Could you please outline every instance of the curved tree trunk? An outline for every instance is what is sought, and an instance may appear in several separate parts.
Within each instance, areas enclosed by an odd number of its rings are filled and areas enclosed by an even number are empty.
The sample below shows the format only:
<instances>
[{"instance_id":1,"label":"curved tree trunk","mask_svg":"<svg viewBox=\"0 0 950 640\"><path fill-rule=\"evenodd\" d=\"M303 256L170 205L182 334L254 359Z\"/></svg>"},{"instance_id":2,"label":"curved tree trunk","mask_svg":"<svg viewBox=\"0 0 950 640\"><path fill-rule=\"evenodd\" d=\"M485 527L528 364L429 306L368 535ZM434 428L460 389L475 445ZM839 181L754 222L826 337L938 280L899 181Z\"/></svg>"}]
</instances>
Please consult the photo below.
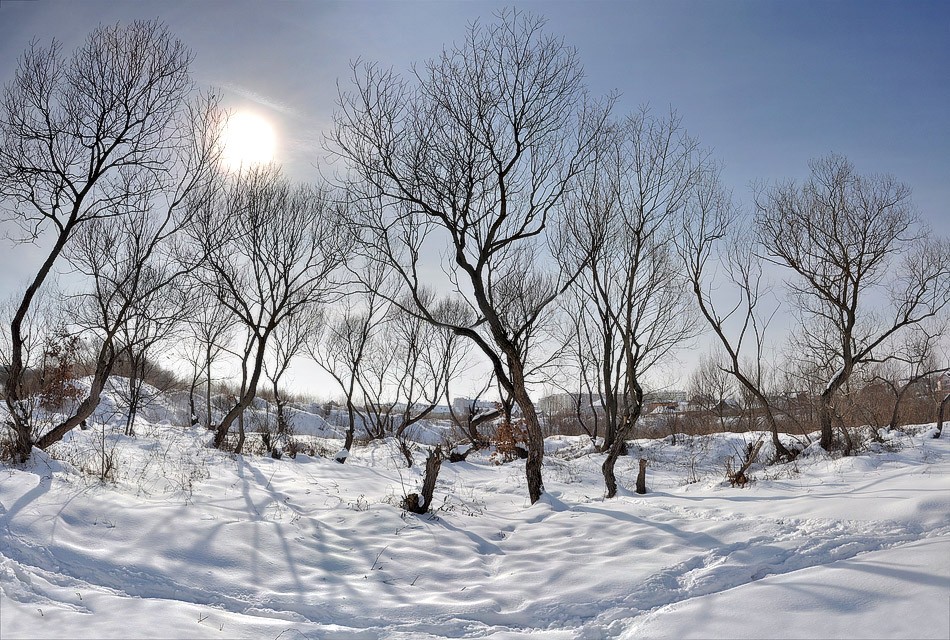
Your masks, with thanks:
<instances>
[{"instance_id":1,"label":"curved tree trunk","mask_svg":"<svg viewBox=\"0 0 950 640\"><path fill-rule=\"evenodd\" d=\"M906 392L910 386L909 384L902 388L896 395L895 401L891 417L888 424L888 430L896 430L898 426L901 404Z\"/></svg>"},{"instance_id":2,"label":"curved tree trunk","mask_svg":"<svg viewBox=\"0 0 950 640\"><path fill-rule=\"evenodd\" d=\"M617 483L614 470L616 461L624 453L626 446L626 441L630 436L637 421L641 415L644 395L642 387L632 375L628 378L633 394L633 403L631 407L629 401L625 402L626 409L615 439L602 466L602 472L604 476L607 498L615 498L617 491Z\"/></svg>"},{"instance_id":3,"label":"curved tree trunk","mask_svg":"<svg viewBox=\"0 0 950 640\"><path fill-rule=\"evenodd\" d=\"M239 433L238 440L234 452L239 455L243 453L243 448L245 441L246 435L244 421L244 416L243 412L237 417L238 423Z\"/></svg>"},{"instance_id":4,"label":"curved tree trunk","mask_svg":"<svg viewBox=\"0 0 950 640\"><path fill-rule=\"evenodd\" d=\"M526 476L530 501L533 505L541 496L544 490L541 470L543 463L543 436L538 416L533 403L527 394L522 380L522 384L515 384L514 393L515 399L521 409L527 432L528 456L526 460Z\"/></svg>"},{"instance_id":5,"label":"curved tree trunk","mask_svg":"<svg viewBox=\"0 0 950 640\"><path fill-rule=\"evenodd\" d=\"M351 451L355 435L355 426L356 422L355 417L355 408L349 396L347 397L348 426L345 437L344 445L343 449L349 453ZM340 457L336 460L340 463L345 463L346 457Z\"/></svg>"},{"instance_id":6,"label":"curved tree trunk","mask_svg":"<svg viewBox=\"0 0 950 640\"><path fill-rule=\"evenodd\" d=\"M834 413L832 402L834 396L843 385L850 375L852 367L846 360L846 365L834 375L820 396L819 411L821 430L820 446L827 451L831 451L835 447L834 432Z\"/></svg>"},{"instance_id":7,"label":"curved tree trunk","mask_svg":"<svg viewBox=\"0 0 950 640\"><path fill-rule=\"evenodd\" d=\"M625 451L626 440L632 431L633 426L638 418L640 413L639 405L634 411L632 416L622 422L616 438L610 448L602 466L602 472L605 480L606 498L612 498L616 496L618 486L615 474L615 466L616 462Z\"/></svg>"},{"instance_id":8,"label":"curved tree trunk","mask_svg":"<svg viewBox=\"0 0 950 640\"><path fill-rule=\"evenodd\" d=\"M216 430L213 442L215 448L222 448L231 425L252 403L256 395L256 390L263 368L263 360L265 353L266 336L257 338L257 352L254 364L254 368L248 384L239 400L222 419Z\"/></svg>"},{"instance_id":9,"label":"curved tree trunk","mask_svg":"<svg viewBox=\"0 0 950 640\"><path fill-rule=\"evenodd\" d=\"M97 367L92 380L89 394L80 404L74 414L62 422L38 439L36 446L41 449L45 449L62 439L69 431L83 423L95 410L99 405L101 393L111 372L115 358L115 354L112 350L111 341L107 340L101 349L97 363Z\"/></svg>"},{"instance_id":10,"label":"curved tree trunk","mask_svg":"<svg viewBox=\"0 0 950 640\"><path fill-rule=\"evenodd\" d=\"M538 415L534 405L527 393L522 364L518 358L509 356L508 364L511 375L512 395L515 401L521 409L527 433L528 455L526 461L526 476L530 501L533 505L541 496L544 490L541 470L543 463L543 435Z\"/></svg>"},{"instance_id":11,"label":"curved tree trunk","mask_svg":"<svg viewBox=\"0 0 950 640\"><path fill-rule=\"evenodd\" d=\"M25 292L21 301L10 323L11 346L10 353L10 361L5 388L6 401L15 434L13 457L19 463L27 462L33 446L30 421L22 412L21 405L23 390L23 379L25 366L23 362L23 325L33 301L52 269L53 265L65 246L74 225L70 223L63 228L49 254ZM78 203L73 207L74 214L78 207ZM75 423L78 425L87 415ZM61 435L53 441L62 439Z\"/></svg>"}]
</instances>

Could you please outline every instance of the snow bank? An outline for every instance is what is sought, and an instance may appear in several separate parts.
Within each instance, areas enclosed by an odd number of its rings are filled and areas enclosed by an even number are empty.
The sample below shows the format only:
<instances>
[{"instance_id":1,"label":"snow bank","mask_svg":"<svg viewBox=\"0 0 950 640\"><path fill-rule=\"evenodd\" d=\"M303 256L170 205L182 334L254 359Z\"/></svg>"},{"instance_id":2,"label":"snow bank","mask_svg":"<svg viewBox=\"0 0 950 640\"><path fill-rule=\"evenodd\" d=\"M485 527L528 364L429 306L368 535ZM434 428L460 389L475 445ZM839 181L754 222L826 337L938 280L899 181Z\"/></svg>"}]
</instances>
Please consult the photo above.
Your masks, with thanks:
<instances>
[{"instance_id":1,"label":"snow bank","mask_svg":"<svg viewBox=\"0 0 950 640\"><path fill-rule=\"evenodd\" d=\"M523 461L494 466L485 452L473 453L465 463L443 464L429 516L408 515L397 508L402 496L421 487L426 445L414 443L415 463L410 469L392 438L354 447L344 465L330 458L298 456L297 461L228 455L209 448L207 431L145 422L135 439L99 429L75 431L52 457L39 453L24 467L0 467L0 637L355 638L855 637L947 637L950 588L950 440L903 435L898 446L849 459L816 454L791 464L756 468L754 484L739 490L722 481L724 464L758 434L634 441L616 466L621 485L633 486L639 456L648 460L648 494L603 499L602 458L583 437L546 440L545 495L536 505L527 504ZM119 463L113 478L102 484L88 471L107 449ZM327 439L328 451L340 451L342 441Z\"/></svg>"}]
</instances>

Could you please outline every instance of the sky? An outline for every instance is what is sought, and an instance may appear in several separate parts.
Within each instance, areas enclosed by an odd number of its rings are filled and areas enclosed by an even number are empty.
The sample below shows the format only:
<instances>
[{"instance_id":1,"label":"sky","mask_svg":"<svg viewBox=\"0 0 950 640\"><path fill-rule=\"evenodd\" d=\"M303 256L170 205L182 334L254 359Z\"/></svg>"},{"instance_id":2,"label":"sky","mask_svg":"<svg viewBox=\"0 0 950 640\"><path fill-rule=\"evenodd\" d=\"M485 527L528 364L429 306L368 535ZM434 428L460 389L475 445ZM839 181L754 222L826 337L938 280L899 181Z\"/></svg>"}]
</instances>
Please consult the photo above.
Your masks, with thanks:
<instances>
[{"instance_id":1,"label":"sky","mask_svg":"<svg viewBox=\"0 0 950 640\"><path fill-rule=\"evenodd\" d=\"M751 202L750 183L806 177L808 159L834 152L849 156L859 173L890 173L911 187L922 218L943 236L950 233L950 3L944 1L670 1L422 2L418 1L194 2L68 2L0 0L0 84L10 81L19 56L31 40L59 39L68 52L99 24L158 18L194 52L193 75L199 87L216 87L232 109L252 111L271 122L277 131L276 159L293 179L314 180L324 165L321 137L331 121L340 85L346 88L352 60L377 61L402 73L461 39L470 20L491 21L493 12L511 6L547 17L549 30L577 48L592 94L620 93L616 114L648 104L659 114L675 108L688 131L710 149L724 167L723 178L740 202ZM5 298L25 281L37 263L38 249L0 240L0 297Z\"/></svg>"}]
</instances>

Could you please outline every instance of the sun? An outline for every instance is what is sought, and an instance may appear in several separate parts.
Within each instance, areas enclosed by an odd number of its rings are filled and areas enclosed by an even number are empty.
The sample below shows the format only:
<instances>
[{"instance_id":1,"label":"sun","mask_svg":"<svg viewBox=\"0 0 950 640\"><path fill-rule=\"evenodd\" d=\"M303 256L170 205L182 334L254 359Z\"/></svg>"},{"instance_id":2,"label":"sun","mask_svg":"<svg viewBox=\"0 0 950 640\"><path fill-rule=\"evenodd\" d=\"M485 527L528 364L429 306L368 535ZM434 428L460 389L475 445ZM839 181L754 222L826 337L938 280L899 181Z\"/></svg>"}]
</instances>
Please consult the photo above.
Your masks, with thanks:
<instances>
[{"instance_id":1,"label":"sun","mask_svg":"<svg viewBox=\"0 0 950 640\"><path fill-rule=\"evenodd\" d=\"M232 169L246 168L258 164L265 164L271 162L274 158L276 143L276 135L273 126L265 119L251 112L237 112L229 118L224 133L223 140L224 144L223 159L226 165Z\"/></svg>"}]
</instances>

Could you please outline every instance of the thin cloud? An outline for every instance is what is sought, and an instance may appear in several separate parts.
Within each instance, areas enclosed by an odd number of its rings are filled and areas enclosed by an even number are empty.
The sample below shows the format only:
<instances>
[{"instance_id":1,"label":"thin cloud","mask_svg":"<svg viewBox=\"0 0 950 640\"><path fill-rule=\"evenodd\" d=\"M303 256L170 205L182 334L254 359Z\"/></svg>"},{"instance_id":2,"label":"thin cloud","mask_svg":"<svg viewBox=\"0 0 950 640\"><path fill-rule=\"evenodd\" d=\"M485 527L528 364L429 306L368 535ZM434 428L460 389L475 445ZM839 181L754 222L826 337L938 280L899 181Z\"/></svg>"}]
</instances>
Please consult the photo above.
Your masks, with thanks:
<instances>
[{"instance_id":1,"label":"thin cloud","mask_svg":"<svg viewBox=\"0 0 950 640\"><path fill-rule=\"evenodd\" d=\"M269 98L259 93L241 86L231 83L221 83L217 85L227 91L284 115L294 118L300 118L301 114L296 110L284 103Z\"/></svg>"}]
</instances>

